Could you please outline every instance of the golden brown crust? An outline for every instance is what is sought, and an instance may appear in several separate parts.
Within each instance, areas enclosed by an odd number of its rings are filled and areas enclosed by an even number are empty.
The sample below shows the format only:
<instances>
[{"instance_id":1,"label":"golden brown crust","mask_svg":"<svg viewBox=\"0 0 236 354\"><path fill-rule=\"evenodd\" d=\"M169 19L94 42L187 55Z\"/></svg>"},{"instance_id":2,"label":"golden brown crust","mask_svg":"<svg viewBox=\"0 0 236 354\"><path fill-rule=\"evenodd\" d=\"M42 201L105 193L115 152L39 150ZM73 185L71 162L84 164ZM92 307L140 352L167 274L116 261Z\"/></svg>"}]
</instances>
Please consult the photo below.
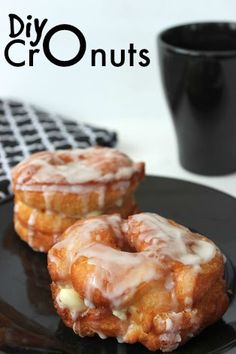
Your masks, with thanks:
<instances>
[{"instance_id":1,"label":"golden brown crust","mask_svg":"<svg viewBox=\"0 0 236 354\"><path fill-rule=\"evenodd\" d=\"M67 217L66 215L49 212L44 212L38 209L35 209L30 207L19 200L16 199L14 203L15 205L15 210L17 210L17 217L21 223L29 227L30 219L34 212L34 222L31 228L43 233L50 234L61 234L69 227L75 223L79 219Z\"/></svg>"},{"instance_id":2,"label":"golden brown crust","mask_svg":"<svg viewBox=\"0 0 236 354\"><path fill-rule=\"evenodd\" d=\"M62 309L58 304L56 300L59 288L54 281L51 286L54 304L59 315L67 326L74 329L80 336L93 336L97 333L101 333L108 337L120 337L124 336L124 342L131 344L139 342L146 346L149 350L154 351L158 349L164 349L170 346L171 341L175 341L175 337L179 336L181 339L178 344L182 345L187 341L200 332L206 327L212 324L221 318L228 306L228 298L225 293L225 286L222 282L218 281L211 290L212 294L209 292L201 301L197 302L191 310L181 310L177 312L172 311L167 305L171 300L167 293L160 293L160 291L152 291L151 286L145 292L141 292L136 298L137 301L131 305L127 314L127 320L124 321L113 315L109 306L98 307L90 309L88 308L84 314L78 317L76 321L72 320L69 309ZM176 332L171 332L166 336L166 328L169 322L170 321L175 328ZM161 304L166 306L161 308L158 304L158 300L161 300Z\"/></svg>"},{"instance_id":3,"label":"golden brown crust","mask_svg":"<svg viewBox=\"0 0 236 354\"><path fill-rule=\"evenodd\" d=\"M28 244L33 250L41 252L48 252L49 249L55 244L57 240L60 236L60 234L54 235L46 233L44 233L35 229L30 229L19 220L15 214L14 219L14 224L15 230L20 238Z\"/></svg>"},{"instance_id":4,"label":"golden brown crust","mask_svg":"<svg viewBox=\"0 0 236 354\"><path fill-rule=\"evenodd\" d=\"M122 153L114 149L94 147L82 150L70 150L50 152L46 151L34 154L19 164L13 169L12 174L13 191L17 199L33 208L51 211L57 213L63 213L70 217L81 217L92 211L97 210L104 212L107 210L115 207L126 199L130 199L136 188L144 176L144 163L135 163Z\"/></svg>"},{"instance_id":5,"label":"golden brown crust","mask_svg":"<svg viewBox=\"0 0 236 354\"><path fill-rule=\"evenodd\" d=\"M61 234L76 221L91 214L107 214L120 213L123 218L138 211L137 205L134 199L133 194L139 183L144 176L144 163L135 163L122 153L114 149L94 147L94 148L56 151L52 152L45 151L34 154L17 165L12 172L13 189L15 196L15 210L16 230L24 240L35 249L47 251L56 241Z\"/></svg>"},{"instance_id":6,"label":"golden brown crust","mask_svg":"<svg viewBox=\"0 0 236 354\"><path fill-rule=\"evenodd\" d=\"M16 199L15 200L15 208L14 217L15 229L20 238L29 244L30 247L37 251L46 252L58 241L63 233L79 219L64 216L66 215L49 212L44 212L40 210L32 208ZM126 217L138 211L137 205L134 199L130 198L125 201L122 206L112 208L107 210L107 214L119 213L122 217ZM30 222L33 215L33 223Z\"/></svg>"},{"instance_id":7,"label":"golden brown crust","mask_svg":"<svg viewBox=\"0 0 236 354\"><path fill-rule=\"evenodd\" d=\"M107 210L116 208L118 200L129 200L132 196L138 185L143 178L143 171L142 173L134 175L129 182L129 187L125 189L119 187L128 181L120 181L104 185L98 184L93 184L93 189L89 190L80 194L78 193L54 191L55 192L46 192L22 190L18 190L14 189L14 193L17 199L31 207L39 209L43 211L49 210L55 213L63 213L69 217L75 218L79 216L84 217L88 213L92 212L95 210L101 210L99 203L100 192L99 189L105 187L104 206L102 209L103 213L107 213ZM85 188L90 186L84 186Z\"/></svg>"},{"instance_id":8,"label":"golden brown crust","mask_svg":"<svg viewBox=\"0 0 236 354\"><path fill-rule=\"evenodd\" d=\"M82 336L91 336L97 333L104 336L116 337L127 343L140 342L150 350L172 350L181 345L208 326L220 319L228 307L229 301L225 288L223 256L217 248L209 261L194 266L166 257L157 266L158 278L140 283L137 287L117 309L123 311L120 317L112 310L117 308L110 298L110 294L106 295L106 289L111 286L109 278L94 279L94 284L101 284L96 288L88 288L90 279L96 275L100 277L100 273L96 272L96 263L92 255L92 262L83 252L73 260L68 269L68 259L74 254L79 254L80 250L86 250L86 241L88 246L95 242L106 245L116 250L127 250L126 243L136 252L147 252L147 242L152 242L150 238L144 239L145 230L141 224L141 237L139 225L131 220L128 226L123 223L122 230L122 236L125 240L122 247L115 235L109 218L107 228L103 226L95 228L86 240L79 240L83 225L90 222L99 225L99 221L106 221L106 215L78 222L68 229L62 237L63 241L52 248L48 256L48 267L52 280L52 296L58 313L67 326L73 328L75 332ZM70 310L58 303L58 294L66 285L73 288L86 305L86 309L79 311L74 318ZM199 242L205 241L212 244L207 238L198 234L193 234ZM75 236L77 230L78 243L73 239L70 243L70 238ZM92 307L86 303L88 294ZM118 268L107 267L111 272ZM173 225L180 226L172 221L168 222ZM103 272L106 267L104 262L104 267L99 271ZM122 261L126 262L125 252Z\"/></svg>"}]
</instances>

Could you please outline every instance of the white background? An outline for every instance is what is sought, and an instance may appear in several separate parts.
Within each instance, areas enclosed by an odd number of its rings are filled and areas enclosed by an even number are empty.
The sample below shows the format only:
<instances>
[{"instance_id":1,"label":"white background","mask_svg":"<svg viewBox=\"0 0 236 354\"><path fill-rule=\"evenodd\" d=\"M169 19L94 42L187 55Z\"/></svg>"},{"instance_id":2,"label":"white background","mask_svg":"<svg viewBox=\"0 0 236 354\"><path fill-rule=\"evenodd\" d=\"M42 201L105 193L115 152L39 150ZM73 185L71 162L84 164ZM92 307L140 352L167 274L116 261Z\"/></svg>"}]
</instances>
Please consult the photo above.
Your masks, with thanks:
<instances>
[{"instance_id":1,"label":"white background","mask_svg":"<svg viewBox=\"0 0 236 354\"><path fill-rule=\"evenodd\" d=\"M225 177L202 177L186 172L179 166L175 139L171 119L167 109L161 85L158 67L156 40L157 33L168 26L193 21L225 20L236 21L236 0L200 0L196 1L184 0L122 0L118 1L104 0L42 0L38 1L26 0L0 0L0 79L0 96L20 98L76 119L116 129L120 138L119 148L139 160L145 160L148 174L164 175L196 181L218 188L236 196L236 174ZM26 21L27 14L40 19L49 18L43 34L56 24L67 23L77 26L85 35L88 47L84 57L77 65L67 68L60 68L47 61L42 53L36 55L34 67L27 66L19 68L12 67L5 60L3 54L5 45L10 41L8 13L15 13ZM127 64L119 68L110 65L91 67L90 60L90 49L95 48L104 48L108 53L111 48L116 49L118 54L120 48L127 48L132 41L138 50L144 48L148 49L151 63L148 67L135 66L131 67ZM52 42L54 52L58 57L65 59L74 54L77 42L74 36L62 31ZM27 59L27 48L22 49L18 46L18 51L11 54L20 59ZM36 34L32 31L33 39Z\"/></svg>"}]
</instances>

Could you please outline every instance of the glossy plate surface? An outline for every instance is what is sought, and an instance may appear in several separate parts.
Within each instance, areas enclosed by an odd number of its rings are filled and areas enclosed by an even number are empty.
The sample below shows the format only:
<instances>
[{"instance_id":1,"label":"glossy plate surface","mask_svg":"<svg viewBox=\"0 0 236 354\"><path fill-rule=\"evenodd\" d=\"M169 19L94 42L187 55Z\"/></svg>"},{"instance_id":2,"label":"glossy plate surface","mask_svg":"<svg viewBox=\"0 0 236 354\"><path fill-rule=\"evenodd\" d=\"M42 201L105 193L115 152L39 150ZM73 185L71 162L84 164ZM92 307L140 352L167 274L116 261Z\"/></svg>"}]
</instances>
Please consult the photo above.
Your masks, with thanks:
<instances>
[{"instance_id":1,"label":"glossy plate surface","mask_svg":"<svg viewBox=\"0 0 236 354\"><path fill-rule=\"evenodd\" d=\"M118 344L115 339L109 339L103 340L97 337L91 338L80 338L64 326L55 312L51 300L49 286L50 281L47 272L45 255L34 252L15 235L12 221L13 205L11 200L0 205L0 352L15 354L35 354L39 353L56 354L64 353L73 354L146 354L150 352L141 345L134 345ZM236 353L236 304L233 287L235 286L234 271L236 264L236 199L215 190L195 184L179 180L159 177L147 177L138 190L137 197L141 210L155 212L174 220L202 233L214 240L227 256L226 273L228 287L233 291L230 307L221 321L205 330L201 334L173 353L178 354L209 354Z\"/></svg>"}]
</instances>

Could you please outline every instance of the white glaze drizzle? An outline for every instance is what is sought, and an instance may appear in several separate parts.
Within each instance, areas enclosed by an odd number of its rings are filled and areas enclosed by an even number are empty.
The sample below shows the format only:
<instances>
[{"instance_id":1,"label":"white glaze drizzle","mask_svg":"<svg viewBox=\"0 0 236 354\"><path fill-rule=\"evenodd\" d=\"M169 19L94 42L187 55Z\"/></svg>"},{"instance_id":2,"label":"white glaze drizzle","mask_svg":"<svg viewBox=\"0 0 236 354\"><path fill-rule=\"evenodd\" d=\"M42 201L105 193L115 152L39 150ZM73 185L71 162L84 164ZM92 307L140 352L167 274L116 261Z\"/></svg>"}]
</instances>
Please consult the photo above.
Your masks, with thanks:
<instances>
[{"instance_id":1,"label":"white glaze drizzle","mask_svg":"<svg viewBox=\"0 0 236 354\"><path fill-rule=\"evenodd\" d=\"M84 194L94 190L94 186L85 186L77 185L79 186L69 185L43 185L45 186L37 185L24 185L16 184L16 186L15 186L17 190L27 191L40 192L56 192L67 193Z\"/></svg>"},{"instance_id":2,"label":"white glaze drizzle","mask_svg":"<svg viewBox=\"0 0 236 354\"><path fill-rule=\"evenodd\" d=\"M154 249L159 258L163 256L182 263L186 265L198 265L209 261L215 256L216 248L214 244L208 240L202 240L184 226L174 224L159 215L150 213L141 213L131 217L131 220L139 224L140 239L146 243L146 250L152 251Z\"/></svg>"},{"instance_id":3,"label":"white glaze drizzle","mask_svg":"<svg viewBox=\"0 0 236 354\"><path fill-rule=\"evenodd\" d=\"M114 149L108 148L96 148L92 147L87 149L77 149L73 151L65 151L47 152L40 154L36 154L25 160L13 169L13 180L15 175L17 177L15 182L16 186L16 189L29 188L37 185L37 187L43 184L63 185L81 185L93 182L100 183L107 183L113 181L128 180L132 177L134 173L142 170L142 164L138 163L134 163L125 155ZM65 158L70 161L65 162Z\"/></svg>"},{"instance_id":4,"label":"white glaze drizzle","mask_svg":"<svg viewBox=\"0 0 236 354\"><path fill-rule=\"evenodd\" d=\"M14 212L16 215L19 211L20 206L18 202L16 201L15 200L14 207Z\"/></svg>"},{"instance_id":5,"label":"white glaze drizzle","mask_svg":"<svg viewBox=\"0 0 236 354\"><path fill-rule=\"evenodd\" d=\"M106 339L108 337L100 331L95 331L95 334L96 332L98 336L102 339Z\"/></svg>"},{"instance_id":6,"label":"white glaze drizzle","mask_svg":"<svg viewBox=\"0 0 236 354\"><path fill-rule=\"evenodd\" d=\"M95 265L95 269L87 280L86 298L92 299L94 289L102 290L102 295L111 302L113 307L117 308L131 296L135 293L137 287L142 283L148 282L148 281L160 278L160 274L157 270L157 265L155 261L140 253L129 253L120 251L99 243L94 243L78 252L76 259L81 256L89 258L88 259L89 264ZM106 287L102 286L106 281Z\"/></svg>"},{"instance_id":7,"label":"white glaze drizzle","mask_svg":"<svg viewBox=\"0 0 236 354\"><path fill-rule=\"evenodd\" d=\"M110 226L114 231L115 236L120 237L121 230L118 229L121 224L121 217L118 215L106 215L108 216L96 217L91 219L85 220L81 223L68 229L67 233L69 232L70 236L65 238L61 241L56 244L53 248L61 249L62 248L66 248L66 259L63 263L63 265L60 269L60 273L63 278L70 272L70 267L77 257L78 253L81 248L85 247L93 242L99 241L100 233L100 229L109 231ZM50 261L57 263L61 261L58 259L53 255L53 252L49 252L48 256ZM88 299L89 301L92 299Z\"/></svg>"},{"instance_id":8,"label":"white glaze drizzle","mask_svg":"<svg viewBox=\"0 0 236 354\"><path fill-rule=\"evenodd\" d=\"M50 212L51 210L51 204L54 197L54 192L49 190L43 186L42 185L43 199L44 197L45 208L46 212Z\"/></svg>"},{"instance_id":9,"label":"white glaze drizzle","mask_svg":"<svg viewBox=\"0 0 236 354\"><path fill-rule=\"evenodd\" d=\"M101 209L102 210L105 204L105 198L106 190L105 186L100 186L96 189L98 196L98 205L99 209Z\"/></svg>"},{"instance_id":10,"label":"white glaze drizzle","mask_svg":"<svg viewBox=\"0 0 236 354\"><path fill-rule=\"evenodd\" d=\"M34 227L36 221L37 215L37 210L35 209L33 209L28 220L28 242L30 246L33 246Z\"/></svg>"},{"instance_id":11,"label":"white glaze drizzle","mask_svg":"<svg viewBox=\"0 0 236 354\"><path fill-rule=\"evenodd\" d=\"M166 266L162 261L163 256L190 266L197 272L201 264L209 261L214 257L216 249L215 245L207 240L203 240L197 235L190 232L187 228L170 223L169 221L155 214L145 213L140 213L129 218L128 223L124 223L123 232L129 232L133 222L138 223L139 231L138 239L146 244L146 248L143 252L133 253L124 252L112 248L106 245L98 243L94 235L95 230L99 233L99 229L107 228L111 225L118 241L124 238L121 229L121 217L114 215L87 220L78 227L72 228L70 232L70 236L57 244L54 248L66 248L67 252L67 258L64 263L67 266L60 270L61 275L70 273L70 268L74 261L81 256L88 258L88 262L94 265L95 269L90 276L87 282L86 298L92 302L94 289L99 289L104 297L110 301L115 309L120 308L127 298L133 294L141 283L158 279L164 275L163 271ZM174 289L174 281L169 273L165 280L165 284L167 291L171 291L172 302L177 306ZM58 263L58 259L54 258L50 251L49 260ZM105 278L107 283L106 287L103 286Z\"/></svg>"}]
</instances>

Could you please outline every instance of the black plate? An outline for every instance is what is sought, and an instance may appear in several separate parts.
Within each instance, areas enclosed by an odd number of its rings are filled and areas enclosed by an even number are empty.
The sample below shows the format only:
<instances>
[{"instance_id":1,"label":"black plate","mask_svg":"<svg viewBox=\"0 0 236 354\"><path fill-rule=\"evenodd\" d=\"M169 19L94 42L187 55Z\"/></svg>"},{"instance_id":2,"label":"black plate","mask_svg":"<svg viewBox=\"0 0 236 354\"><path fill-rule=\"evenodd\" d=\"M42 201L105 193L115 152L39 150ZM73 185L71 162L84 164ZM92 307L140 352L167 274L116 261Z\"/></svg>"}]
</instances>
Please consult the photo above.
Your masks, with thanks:
<instances>
[{"instance_id":1,"label":"black plate","mask_svg":"<svg viewBox=\"0 0 236 354\"><path fill-rule=\"evenodd\" d=\"M0 349L12 354L22 353L35 354L39 353L108 354L142 354L150 352L141 345L134 345L118 344L115 339L85 338L80 338L64 326L55 312L52 305L49 288L50 281L47 272L45 255L33 252L25 243L19 240L14 231L12 221L13 204L11 200L0 205L0 323ZM231 261L226 263L226 274L228 286L234 291L234 270L236 263L236 199L215 190L195 184L174 179L155 177L147 177L141 186L137 194L139 204L142 210L156 212L166 217L172 218L181 223L208 236L215 241ZM235 298L232 294L231 305L221 321L205 330L201 334L173 353L177 354L207 354L236 353L236 303Z\"/></svg>"}]
</instances>

